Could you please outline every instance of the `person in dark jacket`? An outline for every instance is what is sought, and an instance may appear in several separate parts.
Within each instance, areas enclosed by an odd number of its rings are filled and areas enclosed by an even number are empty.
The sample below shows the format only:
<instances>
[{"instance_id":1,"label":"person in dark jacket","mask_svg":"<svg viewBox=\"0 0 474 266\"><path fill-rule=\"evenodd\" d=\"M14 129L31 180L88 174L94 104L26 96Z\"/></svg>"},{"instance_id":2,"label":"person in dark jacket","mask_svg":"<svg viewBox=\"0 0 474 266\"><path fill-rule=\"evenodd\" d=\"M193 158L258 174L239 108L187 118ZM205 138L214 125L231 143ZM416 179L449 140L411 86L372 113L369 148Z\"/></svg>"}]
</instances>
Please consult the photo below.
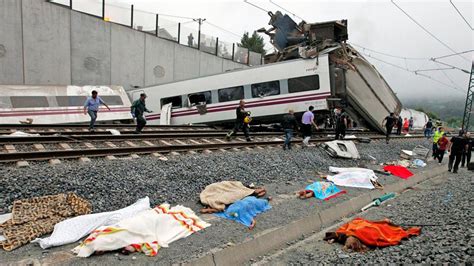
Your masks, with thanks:
<instances>
[{"instance_id":1,"label":"person in dark jacket","mask_svg":"<svg viewBox=\"0 0 474 266\"><path fill-rule=\"evenodd\" d=\"M394 126L397 122L398 121L394 113L391 113L387 116L386 116L382 122L382 126L385 126L386 130L386 143L388 144L390 139L390 135Z\"/></svg>"},{"instance_id":2,"label":"person in dark jacket","mask_svg":"<svg viewBox=\"0 0 474 266\"><path fill-rule=\"evenodd\" d=\"M400 135L401 135L401 133L403 125L403 120L401 116L401 114L399 114L397 118L396 124L397 128L397 133L395 134Z\"/></svg>"},{"instance_id":3,"label":"person in dark jacket","mask_svg":"<svg viewBox=\"0 0 474 266\"><path fill-rule=\"evenodd\" d=\"M467 147L463 153L462 157L461 166L462 167L466 166L468 167L471 161L471 157L474 143L474 139L471 138L470 133L471 132L466 132L467 146Z\"/></svg>"},{"instance_id":4,"label":"person in dark jacket","mask_svg":"<svg viewBox=\"0 0 474 266\"><path fill-rule=\"evenodd\" d=\"M453 171L453 173L457 173L463 152L467 149L468 143L463 130L460 130L459 134L458 136L454 136L450 141L450 145L448 151L450 152L448 166L448 171Z\"/></svg>"},{"instance_id":5,"label":"person in dark jacket","mask_svg":"<svg viewBox=\"0 0 474 266\"><path fill-rule=\"evenodd\" d=\"M344 139L347 127L348 127L348 117L346 113L341 109L337 109L336 111L335 122L336 122L335 129L335 140Z\"/></svg>"},{"instance_id":6,"label":"person in dark jacket","mask_svg":"<svg viewBox=\"0 0 474 266\"><path fill-rule=\"evenodd\" d=\"M281 123L285 133L285 141L283 147L284 150L289 149L291 149L291 140L293 136L293 131L298 128L298 124L296 119L294 115L294 112L291 108L288 113L289 114L284 115L282 123Z\"/></svg>"},{"instance_id":7,"label":"person in dark jacket","mask_svg":"<svg viewBox=\"0 0 474 266\"><path fill-rule=\"evenodd\" d=\"M144 112L146 112L151 113L152 111L147 109L145 104L145 100L147 96L145 93L141 93L143 94L140 94L140 98L136 100L132 103L131 110L132 117L136 119L137 123L136 129L134 133L136 134L140 134L142 130L145 126L146 124L146 120L144 116Z\"/></svg>"},{"instance_id":8,"label":"person in dark jacket","mask_svg":"<svg viewBox=\"0 0 474 266\"><path fill-rule=\"evenodd\" d=\"M251 139L249 135L249 125L246 118L250 116L250 112L245 111L245 102L244 100L240 100L239 105L236 109L236 119L235 124L233 130L229 132L226 136L226 139L229 140L233 136L241 129L242 129L247 141L251 141Z\"/></svg>"}]
</instances>

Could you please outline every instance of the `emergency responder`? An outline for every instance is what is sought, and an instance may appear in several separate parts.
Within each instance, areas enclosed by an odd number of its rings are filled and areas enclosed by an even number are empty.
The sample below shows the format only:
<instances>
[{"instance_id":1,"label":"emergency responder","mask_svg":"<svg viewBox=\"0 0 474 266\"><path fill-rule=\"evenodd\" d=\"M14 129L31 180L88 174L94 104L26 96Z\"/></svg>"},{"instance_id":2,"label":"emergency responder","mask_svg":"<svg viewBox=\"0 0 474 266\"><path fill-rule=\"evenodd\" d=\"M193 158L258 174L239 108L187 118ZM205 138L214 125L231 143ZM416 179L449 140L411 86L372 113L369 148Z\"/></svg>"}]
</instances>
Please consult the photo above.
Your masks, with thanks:
<instances>
[{"instance_id":1,"label":"emergency responder","mask_svg":"<svg viewBox=\"0 0 474 266\"><path fill-rule=\"evenodd\" d=\"M137 123L136 129L134 133L136 134L140 134L143 128L144 128L146 124L146 120L144 116L144 112L146 112L151 113L152 111L147 109L145 104L145 100L147 96L145 93L140 93L140 98L136 100L132 103L131 110L132 117L136 119Z\"/></svg>"},{"instance_id":2,"label":"emergency responder","mask_svg":"<svg viewBox=\"0 0 474 266\"><path fill-rule=\"evenodd\" d=\"M247 141L251 141L251 139L249 135L249 124L251 121L250 112L245 111L245 102L244 100L240 100L239 105L236 109L236 119L234 127L232 131L231 131L226 135L226 139L229 140L233 136L241 129L243 131Z\"/></svg>"}]
</instances>

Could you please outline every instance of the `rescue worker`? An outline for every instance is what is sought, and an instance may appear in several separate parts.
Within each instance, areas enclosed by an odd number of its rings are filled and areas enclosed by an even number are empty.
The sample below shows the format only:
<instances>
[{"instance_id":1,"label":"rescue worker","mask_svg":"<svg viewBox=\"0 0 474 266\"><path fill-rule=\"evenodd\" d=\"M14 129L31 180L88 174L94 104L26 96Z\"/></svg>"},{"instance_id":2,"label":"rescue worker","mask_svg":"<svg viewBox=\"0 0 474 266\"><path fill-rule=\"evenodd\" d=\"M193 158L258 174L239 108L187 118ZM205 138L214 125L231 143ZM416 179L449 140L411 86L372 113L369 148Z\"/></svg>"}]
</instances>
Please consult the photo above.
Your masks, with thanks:
<instances>
[{"instance_id":1,"label":"rescue worker","mask_svg":"<svg viewBox=\"0 0 474 266\"><path fill-rule=\"evenodd\" d=\"M90 132L94 132L95 123L97 118L97 113L99 109L100 104L103 104L110 112L110 109L108 105L98 96L98 92L94 90L91 92L91 96L87 98L84 104L84 115L89 114L89 115L91 119L89 126L89 130Z\"/></svg>"},{"instance_id":2,"label":"rescue worker","mask_svg":"<svg viewBox=\"0 0 474 266\"><path fill-rule=\"evenodd\" d=\"M226 139L229 140L233 136L241 129L242 129L247 141L251 141L251 139L249 135L249 124L251 120L250 116L250 112L245 111L245 102L244 100L240 100L239 105L236 109L236 119L235 124L233 130L229 132L226 136Z\"/></svg>"},{"instance_id":3,"label":"rescue worker","mask_svg":"<svg viewBox=\"0 0 474 266\"><path fill-rule=\"evenodd\" d=\"M450 144L448 149L450 153L449 158L448 167L448 171L451 172L456 173L458 172L458 168L461 161L462 153L463 155L464 150L467 150L468 143L467 140L464 135L464 131L460 130L458 136L454 136L450 141Z\"/></svg>"},{"instance_id":4,"label":"rescue worker","mask_svg":"<svg viewBox=\"0 0 474 266\"><path fill-rule=\"evenodd\" d=\"M338 108L336 114L336 116L335 121L336 119L335 138L336 140L340 139L344 139L346 131L348 124L348 119L347 115L342 109Z\"/></svg>"},{"instance_id":5,"label":"rescue worker","mask_svg":"<svg viewBox=\"0 0 474 266\"><path fill-rule=\"evenodd\" d=\"M424 136L429 139L431 136L433 125L432 121L430 118L427 123L424 126Z\"/></svg>"},{"instance_id":6,"label":"rescue worker","mask_svg":"<svg viewBox=\"0 0 474 266\"><path fill-rule=\"evenodd\" d=\"M433 136L433 140L432 153L433 158L434 158L436 153L437 153L437 144L440 137L444 134L444 130L443 127L438 127Z\"/></svg>"},{"instance_id":7,"label":"rescue worker","mask_svg":"<svg viewBox=\"0 0 474 266\"><path fill-rule=\"evenodd\" d=\"M289 149L291 149L291 140L293 136L293 131L298 128L298 124L296 119L294 115L294 112L291 108L288 113L289 114L284 115L282 123L281 123L285 133L285 141L283 147L284 150Z\"/></svg>"},{"instance_id":8,"label":"rescue worker","mask_svg":"<svg viewBox=\"0 0 474 266\"><path fill-rule=\"evenodd\" d=\"M144 112L146 112L151 113L152 111L147 109L146 107L145 100L147 96L145 93L140 93L140 98L136 100L132 103L131 110L132 117L136 119L137 123L136 130L133 132L136 134L140 134L142 130L145 126L146 124L146 120L144 116Z\"/></svg>"},{"instance_id":9,"label":"rescue worker","mask_svg":"<svg viewBox=\"0 0 474 266\"><path fill-rule=\"evenodd\" d=\"M404 134L407 134L409 131L409 122L407 118L404 118L403 126L403 130Z\"/></svg>"},{"instance_id":10,"label":"rescue worker","mask_svg":"<svg viewBox=\"0 0 474 266\"><path fill-rule=\"evenodd\" d=\"M409 122L409 131L412 131L413 129L414 124L414 120L413 117L410 117Z\"/></svg>"},{"instance_id":11,"label":"rescue worker","mask_svg":"<svg viewBox=\"0 0 474 266\"><path fill-rule=\"evenodd\" d=\"M439 139L437 145L438 146L434 159L438 159L439 165L441 165L444 155L448 146L449 142L448 138L446 137L446 133L444 133Z\"/></svg>"},{"instance_id":12,"label":"rescue worker","mask_svg":"<svg viewBox=\"0 0 474 266\"><path fill-rule=\"evenodd\" d=\"M393 112L386 116L382 122L382 126L385 126L386 130L386 141L387 145L389 143L390 135L392 132L392 130L397 121L397 119Z\"/></svg>"},{"instance_id":13,"label":"rescue worker","mask_svg":"<svg viewBox=\"0 0 474 266\"><path fill-rule=\"evenodd\" d=\"M314 116L313 112L314 108L313 106L309 106L308 111L305 112L302 117L302 122L303 142L303 148L309 146L309 141L311 137L312 133L312 128L313 124L316 129L319 129L317 125L314 121Z\"/></svg>"},{"instance_id":14,"label":"rescue worker","mask_svg":"<svg viewBox=\"0 0 474 266\"><path fill-rule=\"evenodd\" d=\"M465 167L463 166L469 167L470 162L474 143L474 139L471 139L470 136L470 132L466 132L466 136L467 146L464 152L463 153L462 158L461 167Z\"/></svg>"}]
</instances>

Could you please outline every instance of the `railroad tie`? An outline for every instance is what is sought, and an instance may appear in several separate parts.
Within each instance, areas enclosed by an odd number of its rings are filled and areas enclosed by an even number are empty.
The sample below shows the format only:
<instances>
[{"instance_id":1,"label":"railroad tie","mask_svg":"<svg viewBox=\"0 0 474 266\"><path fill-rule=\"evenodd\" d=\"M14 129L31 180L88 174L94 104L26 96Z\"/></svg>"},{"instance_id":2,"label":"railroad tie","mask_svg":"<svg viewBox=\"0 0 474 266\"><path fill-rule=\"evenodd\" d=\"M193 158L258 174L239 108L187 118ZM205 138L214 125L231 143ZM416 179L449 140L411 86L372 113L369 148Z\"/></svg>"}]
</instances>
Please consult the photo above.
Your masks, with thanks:
<instances>
[{"instance_id":1,"label":"railroad tie","mask_svg":"<svg viewBox=\"0 0 474 266\"><path fill-rule=\"evenodd\" d=\"M158 141L164 145L168 146L172 146L172 144L164 140L160 140Z\"/></svg>"},{"instance_id":2,"label":"railroad tie","mask_svg":"<svg viewBox=\"0 0 474 266\"><path fill-rule=\"evenodd\" d=\"M159 160L166 161L169 159L167 158L161 154L157 152L152 153L152 156L157 157L158 157Z\"/></svg>"},{"instance_id":3,"label":"railroad tie","mask_svg":"<svg viewBox=\"0 0 474 266\"><path fill-rule=\"evenodd\" d=\"M116 160L117 158L116 157L112 155L109 155L105 157L107 160Z\"/></svg>"},{"instance_id":4,"label":"railroad tie","mask_svg":"<svg viewBox=\"0 0 474 266\"><path fill-rule=\"evenodd\" d=\"M202 139L203 142L210 144L214 144L214 142L212 142L206 139Z\"/></svg>"},{"instance_id":5,"label":"railroad tie","mask_svg":"<svg viewBox=\"0 0 474 266\"><path fill-rule=\"evenodd\" d=\"M117 146L113 143L109 141L105 142L106 145L112 148L116 148Z\"/></svg>"},{"instance_id":6,"label":"railroad tie","mask_svg":"<svg viewBox=\"0 0 474 266\"><path fill-rule=\"evenodd\" d=\"M137 159L141 157L137 154L132 154L129 156L133 159Z\"/></svg>"},{"instance_id":7,"label":"railroad tie","mask_svg":"<svg viewBox=\"0 0 474 266\"><path fill-rule=\"evenodd\" d=\"M71 146L69 144L65 143L59 143L59 146L64 150L72 150Z\"/></svg>"},{"instance_id":8,"label":"railroad tie","mask_svg":"<svg viewBox=\"0 0 474 266\"><path fill-rule=\"evenodd\" d=\"M23 161L18 161L16 162L16 166L20 168L23 167L28 167L29 165L30 164L26 161L22 160Z\"/></svg>"},{"instance_id":9,"label":"railroad tie","mask_svg":"<svg viewBox=\"0 0 474 266\"><path fill-rule=\"evenodd\" d=\"M84 144L87 148L92 149L96 149L96 148L93 144L88 142L84 142Z\"/></svg>"},{"instance_id":10,"label":"railroad tie","mask_svg":"<svg viewBox=\"0 0 474 266\"><path fill-rule=\"evenodd\" d=\"M4 147L7 153L15 153L17 152L14 145L8 144L6 145L4 145Z\"/></svg>"},{"instance_id":11,"label":"railroad tie","mask_svg":"<svg viewBox=\"0 0 474 266\"><path fill-rule=\"evenodd\" d=\"M56 165L61 164L61 161L58 159L50 159L49 162L51 165Z\"/></svg>"},{"instance_id":12,"label":"railroad tie","mask_svg":"<svg viewBox=\"0 0 474 266\"><path fill-rule=\"evenodd\" d=\"M126 144L131 147L137 147L138 145L130 141L125 141Z\"/></svg>"},{"instance_id":13,"label":"railroad tie","mask_svg":"<svg viewBox=\"0 0 474 266\"><path fill-rule=\"evenodd\" d=\"M89 163L92 161L87 157L80 157L79 160L80 163Z\"/></svg>"},{"instance_id":14,"label":"railroad tie","mask_svg":"<svg viewBox=\"0 0 474 266\"><path fill-rule=\"evenodd\" d=\"M234 151L239 152L241 150L239 148L235 148L235 147L231 149Z\"/></svg>"},{"instance_id":15,"label":"railroad tie","mask_svg":"<svg viewBox=\"0 0 474 266\"><path fill-rule=\"evenodd\" d=\"M227 152L227 150L222 148L218 150L222 152Z\"/></svg>"},{"instance_id":16,"label":"railroad tie","mask_svg":"<svg viewBox=\"0 0 474 266\"><path fill-rule=\"evenodd\" d=\"M203 153L206 154L210 154L213 152L211 151L212 150L207 149L203 150Z\"/></svg>"},{"instance_id":17,"label":"railroad tie","mask_svg":"<svg viewBox=\"0 0 474 266\"><path fill-rule=\"evenodd\" d=\"M235 139L242 142L245 142L245 140L239 137Z\"/></svg>"},{"instance_id":18,"label":"railroad tie","mask_svg":"<svg viewBox=\"0 0 474 266\"><path fill-rule=\"evenodd\" d=\"M193 155L197 154L197 152L192 150L187 152L189 153L187 154Z\"/></svg>"},{"instance_id":19,"label":"railroad tie","mask_svg":"<svg viewBox=\"0 0 474 266\"><path fill-rule=\"evenodd\" d=\"M245 147L244 149L248 151L252 151L253 149L250 147Z\"/></svg>"},{"instance_id":20,"label":"railroad tie","mask_svg":"<svg viewBox=\"0 0 474 266\"><path fill-rule=\"evenodd\" d=\"M221 139L214 138L216 139L213 139L219 143L227 143L227 142Z\"/></svg>"},{"instance_id":21,"label":"railroad tie","mask_svg":"<svg viewBox=\"0 0 474 266\"><path fill-rule=\"evenodd\" d=\"M143 140L142 142L147 145L149 146L153 146L155 145L151 142L146 140Z\"/></svg>"},{"instance_id":22,"label":"railroad tie","mask_svg":"<svg viewBox=\"0 0 474 266\"><path fill-rule=\"evenodd\" d=\"M45 149L44 145L40 144L33 144L34 148L38 151L45 151Z\"/></svg>"},{"instance_id":23,"label":"railroad tie","mask_svg":"<svg viewBox=\"0 0 474 266\"><path fill-rule=\"evenodd\" d=\"M169 153L171 156L177 156L181 155L177 152L173 151Z\"/></svg>"},{"instance_id":24,"label":"railroad tie","mask_svg":"<svg viewBox=\"0 0 474 266\"><path fill-rule=\"evenodd\" d=\"M188 140L194 144L198 144L197 145L201 144L201 143L193 139L190 139Z\"/></svg>"},{"instance_id":25,"label":"railroad tie","mask_svg":"<svg viewBox=\"0 0 474 266\"><path fill-rule=\"evenodd\" d=\"M173 141L175 141L175 142L181 145L188 145L188 144L178 139L177 139Z\"/></svg>"}]
</instances>

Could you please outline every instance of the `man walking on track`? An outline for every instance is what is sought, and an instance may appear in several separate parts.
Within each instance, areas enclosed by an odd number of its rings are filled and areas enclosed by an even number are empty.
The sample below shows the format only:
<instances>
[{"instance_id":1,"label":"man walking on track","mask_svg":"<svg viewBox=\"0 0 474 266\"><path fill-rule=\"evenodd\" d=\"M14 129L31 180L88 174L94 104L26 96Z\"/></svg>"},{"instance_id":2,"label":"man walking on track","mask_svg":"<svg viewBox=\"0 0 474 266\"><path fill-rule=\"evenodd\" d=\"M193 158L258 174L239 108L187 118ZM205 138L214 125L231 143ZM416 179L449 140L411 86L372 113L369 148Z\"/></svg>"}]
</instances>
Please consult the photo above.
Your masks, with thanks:
<instances>
[{"instance_id":1,"label":"man walking on track","mask_svg":"<svg viewBox=\"0 0 474 266\"><path fill-rule=\"evenodd\" d=\"M429 139L431 136L433 125L432 121L430 118L427 123L424 126L424 136Z\"/></svg>"},{"instance_id":2,"label":"man walking on track","mask_svg":"<svg viewBox=\"0 0 474 266\"><path fill-rule=\"evenodd\" d=\"M303 140L303 147L308 147L309 145L309 141L311 137L312 133L312 126L313 124L317 130L319 128L318 127L314 121L314 116L313 112L314 108L313 106L309 106L308 111L305 112L302 117L302 130L304 139Z\"/></svg>"},{"instance_id":3,"label":"man walking on track","mask_svg":"<svg viewBox=\"0 0 474 266\"><path fill-rule=\"evenodd\" d=\"M137 122L137 124L136 129L134 133L136 134L140 134L142 130L145 126L146 124L146 120L144 116L144 112L146 112L151 113L152 111L147 109L145 104L145 100L147 96L145 93L141 93L139 99L135 100L132 104L131 109L131 113L133 118L136 118Z\"/></svg>"},{"instance_id":4,"label":"man walking on track","mask_svg":"<svg viewBox=\"0 0 474 266\"><path fill-rule=\"evenodd\" d=\"M245 110L245 102L244 100L240 100L239 105L236 109L236 119L234 127L235 128L226 135L226 139L229 140L233 136L241 129L243 131L247 141L251 141L249 134L250 113Z\"/></svg>"},{"instance_id":5,"label":"man walking on track","mask_svg":"<svg viewBox=\"0 0 474 266\"><path fill-rule=\"evenodd\" d=\"M433 155L433 159L434 157L437 152L438 145L438 141L444 134L445 133L443 127L439 127L435 132L433 136L432 157Z\"/></svg>"},{"instance_id":6,"label":"man walking on track","mask_svg":"<svg viewBox=\"0 0 474 266\"><path fill-rule=\"evenodd\" d=\"M390 135L394 126L397 122L398 121L394 114L395 113L390 113L388 117L387 115L382 122L382 126L385 126L386 130L386 143L388 144L390 139Z\"/></svg>"},{"instance_id":7,"label":"man walking on track","mask_svg":"<svg viewBox=\"0 0 474 266\"><path fill-rule=\"evenodd\" d=\"M89 131L92 132L94 131L95 124L97 117L97 112L99 111L99 107L102 103L109 110L110 110L109 106L98 96L98 92L94 90L93 90L90 97L88 97L84 104L84 115L89 114L89 115L91 119L89 126Z\"/></svg>"},{"instance_id":8,"label":"man walking on track","mask_svg":"<svg viewBox=\"0 0 474 266\"><path fill-rule=\"evenodd\" d=\"M291 140L293 136L293 130L297 128L298 124L296 119L294 115L294 110L290 109L288 114L287 114L283 117L282 126L283 130L284 128L285 136L285 140L283 148L284 150L289 149L291 149Z\"/></svg>"},{"instance_id":9,"label":"man walking on track","mask_svg":"<svg viewBox=\"0 0 474 266\"><path fill-rule=\"evenodd\" d=\"M343 139L344 139L346 133L346 129L347 129L349 124L347 115L342 109L338 108L336 112L336 116L335 121L336 119L335 138L336 140Z\"/></svg>"},{"instance_id":10,"label":"man walking on track","mask_svg":"<svg viewBox=\"0 0 474 266\"><path fill-rule=\"evenodd\" d=\"M461 167L465 167L463 166L469 167L469 165L471 161L471 156L473 148L474 143L474 139L471 139L470 136L470 132L467 132L466 135L467 143L467 147L463 154L462 158Z\"/></svg>"},{"instance_id":11,"label":"man walking on track","mask_svg":"<svg viewBox=\"0 0 474 266\"><path fill-rule=\"evenodd\" d=\"M447 137L445 132L438 141L437 146L438 144L438 147L435 156L434 154L434 159L438 159L439 164L441 165L445 152L449 143L449 141Z\"/></svg>"},{"instance_id":12,"label":"man walking on track","mask_svg":"<svg viewBox=\"0 0 474 266\"><path fill-rule=\"evenodd\" d=\"M449 151L450 152L448 166L448 171L453 171L453 173L457 173L463 152L467 149L468 143L463 130L460 130L459 135L452 138L450 142ZM453 165L454 162L454 167Z\"/></svg>"}]
</instances>

